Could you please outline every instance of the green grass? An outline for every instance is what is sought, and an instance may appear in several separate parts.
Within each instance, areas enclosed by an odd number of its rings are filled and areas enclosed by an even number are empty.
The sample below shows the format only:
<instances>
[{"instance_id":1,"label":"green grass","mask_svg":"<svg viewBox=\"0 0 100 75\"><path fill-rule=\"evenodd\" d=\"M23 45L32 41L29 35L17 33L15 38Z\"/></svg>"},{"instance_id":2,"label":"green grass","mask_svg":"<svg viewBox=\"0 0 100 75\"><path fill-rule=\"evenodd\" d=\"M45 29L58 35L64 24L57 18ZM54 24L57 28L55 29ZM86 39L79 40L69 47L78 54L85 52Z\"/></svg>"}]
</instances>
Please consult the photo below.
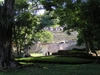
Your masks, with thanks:
<instances>
[{"instance_id":1,"label":"green grass","mask_svg":"<svg viewBox=\"0 0 100 75\"><path fill-rule=\"evenodd\" d=\"M24 65L24 67L11 70L8 70L0 72L0 75L100 75L100 64L95 64L91 62L94 62L94 59L85 58L71 57L58 56L54 55L55 56L51 55L53 56L43 56L39 54L33 54L33 57L25 58L16 58L16 60L20 62L20 63ZM72 54L77 52L77 50L71 50L73 51L67 51L72 53ZM80 50L79 52L81 53Z\"/></svg>"},{"instance_id":2,"label":"green grass","mask_svg":"<svg viewBox=\"0 0 100 75\"><path fill-rule=\"evenodd\" d=\"M100 75L100 64L87 64L75 65L61 64L35 64L38 65L44 66L42 68L34 66L21 68L17 69L9 70L7 70L0 72L0 75Z\"/></svg>"},{"instance_id":3,"label":"green grass","mask_svg":"<svg viewBox=\"0 0 100 75\"><path fill-rule=\"evenodd\" d=\"M46 63L68 63L66 64L70 63L68 64L74 64L79 63L77 64L84 63L89 63L95 61L91 59L78 58L74 57L68 57L54 56L42 56L40 57L36 57L22 58L16 58L16 60L22 63L22 62L31 63L39 63L37 62Z\"/></svg>"},{"instance_id":4,"label":"green grass","mask_svg":"<svg viewBox=\"0 0 100 75\"><path fill-rule=\"evenodd\" d=\"M17 68L9 70L5 70L0 72L0 75L100 75L100 64L96 64L92 63L86 64L86 63L95 61L91 59L78 58L74 57L69 57L53 56L42 56L36 55L35 57L23 58L16 58L17 61L20 61L21 64L23 64L23 67L19 68Z\"/></svg>"}]
</instances>

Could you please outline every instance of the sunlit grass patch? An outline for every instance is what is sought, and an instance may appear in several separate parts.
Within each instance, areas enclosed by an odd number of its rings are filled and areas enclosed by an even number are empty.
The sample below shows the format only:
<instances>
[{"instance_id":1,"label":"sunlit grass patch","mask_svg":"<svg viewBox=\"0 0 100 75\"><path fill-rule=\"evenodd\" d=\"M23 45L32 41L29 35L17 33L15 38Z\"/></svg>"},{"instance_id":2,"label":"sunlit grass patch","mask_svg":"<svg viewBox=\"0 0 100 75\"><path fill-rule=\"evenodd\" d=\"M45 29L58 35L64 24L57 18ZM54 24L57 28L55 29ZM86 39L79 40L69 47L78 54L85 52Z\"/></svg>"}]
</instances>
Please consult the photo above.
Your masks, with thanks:
<instances>
[{"instance_id":1,"label":"sunlit grass patch","mask_svg":"<svg viewBox=\"0 0 100 75\"><path fill-rule=\"evenodd\" d=\"M54 56L51 56L47 57L42 57L37 59L36 57L35 61L36 59L42 61L46 62L50 63L48 62L57 63L74 63L72 64L77 63L82 63L89 62L93 61L89 59L85 59L73 57L58 57Z\"/></svg>"},{"instance_id":2,"label":"sunlit grass patch","mask_svg":"<svg viewBox=\"0 0 100 75\"><path fill-rule=\"evenodd\" d=\"M29 65L34 63L31 62L27 62L29 63L25 62L20 62L20 64L25 65Z\"/></svg>"},{"instance_id":3,"label":"sunlit grass patch","mask_svg":"<svg viewBox=\"0 0 100 75\"><path fill-rule=\"evenodd\" d=\"M41 53L30 53L31 56L34 57L45 56Z\"/></svg>"}]
</instances>

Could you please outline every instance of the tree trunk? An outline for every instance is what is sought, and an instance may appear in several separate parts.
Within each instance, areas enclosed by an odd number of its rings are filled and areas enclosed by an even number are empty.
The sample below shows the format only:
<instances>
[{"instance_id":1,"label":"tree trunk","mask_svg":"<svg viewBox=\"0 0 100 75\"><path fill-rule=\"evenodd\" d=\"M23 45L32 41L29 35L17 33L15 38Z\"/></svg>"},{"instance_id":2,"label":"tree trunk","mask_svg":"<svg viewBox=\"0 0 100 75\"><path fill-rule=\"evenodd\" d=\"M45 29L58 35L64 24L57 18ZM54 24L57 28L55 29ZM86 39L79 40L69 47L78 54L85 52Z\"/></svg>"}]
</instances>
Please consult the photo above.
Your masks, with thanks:
<instances>
[{"instance_id":1,"label":"tree trunk","mask_svg":"<svg viewBox=\"0 0 100 75\"><path fill-rule=\"evenodd\" d=\"M14 17L13 19L14 15L14 4L15 0L5 0L4 2L4 6L2 6L2 10L0 12L1 13L0 16L0 33L1 31L0 36L0 68L4 68L15 67L16 65L14 62L12 55L12 32Z\"/></svg>"},{"instance_id":2,"label":"tree trunk","mask_svg":"<svg viewBox=\"0 0 100 75\"><path fill-rule=\"evenodd\" d=\"M95 53L96 57L96 59L95 63L98 62L98 55L96 51L95 50L94 45L92 40L91 39L89 43L91 51L91 52Z\"/></svg>"},{"instance_id":3,"label":"tree trunk","mask_svg":"<svg viewBox=\"0 0 100 75\"><path fill-rule=\"evenodd\" d=\"M88 42L86 37L83 37L83 40L85 44L86 48L86 52L89 54L90 51L89 42Z\"/></svg>"},{"instance_id":4,"label":"tree trunk","mask_svg":"<svg viewBox=\"0 0 100 75\"><path fill-rule=\"evenodd\" d=\"M90 49L88 44L88 40L87 42L83 37L86 49L86 52L89 54Z\"/></svg>"}]
</instances>

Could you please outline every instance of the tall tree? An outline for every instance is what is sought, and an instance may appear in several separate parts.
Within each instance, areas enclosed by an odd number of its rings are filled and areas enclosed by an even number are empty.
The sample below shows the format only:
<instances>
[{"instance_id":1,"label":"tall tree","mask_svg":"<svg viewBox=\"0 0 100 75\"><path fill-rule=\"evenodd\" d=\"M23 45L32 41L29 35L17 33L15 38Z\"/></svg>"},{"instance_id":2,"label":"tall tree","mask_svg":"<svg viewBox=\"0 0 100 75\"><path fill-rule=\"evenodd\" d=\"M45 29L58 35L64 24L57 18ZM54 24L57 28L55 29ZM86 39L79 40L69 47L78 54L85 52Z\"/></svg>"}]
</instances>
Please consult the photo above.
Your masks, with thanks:
<instances>
[{"instance_id":1,"label":"tall tree","mask_svg":"<svg viewBox=\"0 0 100 75\"><path fill-rule=\"evenodd\" d=\"M12 55L12 30L14 23L14 6L15 0L4 0L4 4L1 6L0 7L0 68L1 68L5 67L3 68L15 67L16 65L15 66L14 61Z\"/></svg>"},{"instance_id":2,"label":"tall tree","mask_svg":"<svg viewBox=\"0 0 100 75\"><path fill-rule=\"evenodd\" d=\"M27 26L31 24L30 15L31 14L27 11L26 13L26 10L28 10L29 4L28 5L27 0L16 0L15 3L15 8L16 12L15 10L16 14L14 17L15 19L15 23L13 31L13 41L16 45L17 51L17 55L21 55L21 50L23 46L25 39L26 34L25 29L28 29ZM27 31L28 30L26 30L26 31Z\"/></svg>"}]
</instances>

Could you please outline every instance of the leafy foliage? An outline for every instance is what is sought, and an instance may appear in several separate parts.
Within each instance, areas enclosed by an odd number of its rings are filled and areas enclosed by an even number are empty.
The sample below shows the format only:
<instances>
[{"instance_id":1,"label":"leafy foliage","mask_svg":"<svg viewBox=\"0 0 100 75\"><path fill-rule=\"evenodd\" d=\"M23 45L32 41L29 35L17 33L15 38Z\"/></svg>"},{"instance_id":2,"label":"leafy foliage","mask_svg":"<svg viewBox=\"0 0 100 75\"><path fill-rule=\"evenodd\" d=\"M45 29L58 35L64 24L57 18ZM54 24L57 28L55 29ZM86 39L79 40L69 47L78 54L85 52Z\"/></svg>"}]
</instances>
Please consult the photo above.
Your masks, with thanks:
<instances>
[{"instance_id":1,"label":"leafy foliage","mask_svg":"<svg viewBox=\"0 0 100 75\"><path fill-rule=\"evenodd\" d=\"M53 36L50 32L46 31L43 31L43 28L47 26L57 25L55 24L57 24L59 20L57 19L51 18L53 17L52 13L54 12L51 13L47 12L43 15L38 15L34 13L38 10L37 4L39 7L40 2L38 1L29 1L25 0L21 1L19 0L15 2L16 15L15 16L15 24L13 32L14 33L13 37L13 41L16 45L17 49L17 53L20 54L21 54L21 50L23 50L25 46L29 46L34 43L31 41L34 41L39 42L37 41L46 42L51 42L53 40Z\"/></svg>"},{"instance_id":2,"label":"leafy foliage","mask_svg":"<svg viewBox=\"0 0 100 75\"><path fill-rule=\"evenodd\" d=\"M100 16L100 10L99 12L100 6L100 1L98 0L94 1L96 0L64 0L60 1L56 0L53 0L49 1L43 1L44 6L46 9L51 11L51 9L56 12L54 14L59 17L61 25L62 24L67 25L66 31L67 29L67 31L74 30L78 31L80 37L78 37L81 43L83 43L81 42L85 43L87 49L89 52L89 48L94 52L95 52L94 49L95 51L95 46L97 43L98 42L99 43L99 38L98 40L97 42L97 37L98 38L100 37L98 32L100 29L100 20L98 16ZM49 2L50 4L48 7Z\"/></svg>"},{"instance_id":3,"label":"leafy foliage","mask_svg":"<svg viewBox=\"0 0 100 75\"><path fill-rule=\"evenodd\" d=\"M35 34L34 39L37 41L39 41L43 43L48 43L52 42L54 38L51 32L47 31L41 31L43 32L39 32Z\"/></svg>"}]
</instances>

